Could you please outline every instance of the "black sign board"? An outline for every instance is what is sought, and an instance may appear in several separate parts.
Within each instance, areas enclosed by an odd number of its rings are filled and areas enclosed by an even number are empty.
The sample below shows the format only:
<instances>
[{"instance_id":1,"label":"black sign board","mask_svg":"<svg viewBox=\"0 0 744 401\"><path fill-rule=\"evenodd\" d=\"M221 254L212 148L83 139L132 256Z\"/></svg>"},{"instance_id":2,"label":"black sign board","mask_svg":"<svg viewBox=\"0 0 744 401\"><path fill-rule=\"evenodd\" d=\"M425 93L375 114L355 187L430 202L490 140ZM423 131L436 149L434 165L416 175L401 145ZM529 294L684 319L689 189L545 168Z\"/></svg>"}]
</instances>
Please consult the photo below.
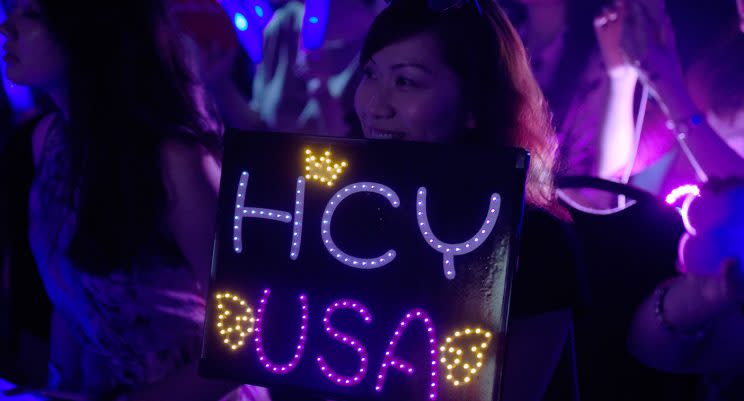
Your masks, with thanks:
<instances>
[{"instance_id":1,"label":"black sign board","mask_svg":"<svg viewBox=\"0 0 744 401\"><path fill-rule=\"evenodd\" d=\"M223 164L215 254L200 371L203 375L270 387L292 387L345 400L435 400L498 399L511 277L516 267L516 247L521 222L528 155L521 149L492 149L410 142L351 140L262 133L228 134Z\"/></svg>"}]
</instances>

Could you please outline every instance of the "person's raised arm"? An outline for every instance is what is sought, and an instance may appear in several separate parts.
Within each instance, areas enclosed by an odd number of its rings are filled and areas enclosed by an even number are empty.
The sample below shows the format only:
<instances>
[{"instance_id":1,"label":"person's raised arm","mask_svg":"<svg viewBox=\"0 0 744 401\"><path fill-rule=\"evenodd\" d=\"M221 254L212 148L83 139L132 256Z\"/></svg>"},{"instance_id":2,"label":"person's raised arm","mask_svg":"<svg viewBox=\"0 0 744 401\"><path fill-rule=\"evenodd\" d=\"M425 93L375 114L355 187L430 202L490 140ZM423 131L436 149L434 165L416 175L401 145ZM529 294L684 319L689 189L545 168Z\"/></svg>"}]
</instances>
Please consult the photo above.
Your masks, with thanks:
<instances>
[{"instance_id":1,"label":"person's raised arm","mask_svg":"<svg viewBox=\"0 0 744 401\"><path fill-rule=\"evenodd\" d=\"M627 60L621 47L621 40L625 18L625 6L623 2L617 2L614 6L606 7L594 20L595 31L609 81L609 92L606 100L599 141L597 176L607 179L618 179L623 177L626 169L631 162L635 146L633 106L635 88L638 78L638 73Z\"/></svg>"},{"instance_id":2,"label":"person's raised arm","mask_svg":"<svg viewBox=\"0 0 744 401\"><path fill-rule=\"evenodd\" d=\"M629 0L627 6L627 30L623 34L623 49L639 70L641 79L660 103L677 137L681 147L698 171L699 181L707 181L708 177L725 178L744 174L744 160L726 144L724 140L711 129L692 100L687 90L676 48L671 22L668 16L655 17L646 4L636 0Z\"/></svg>"}]
</instances>

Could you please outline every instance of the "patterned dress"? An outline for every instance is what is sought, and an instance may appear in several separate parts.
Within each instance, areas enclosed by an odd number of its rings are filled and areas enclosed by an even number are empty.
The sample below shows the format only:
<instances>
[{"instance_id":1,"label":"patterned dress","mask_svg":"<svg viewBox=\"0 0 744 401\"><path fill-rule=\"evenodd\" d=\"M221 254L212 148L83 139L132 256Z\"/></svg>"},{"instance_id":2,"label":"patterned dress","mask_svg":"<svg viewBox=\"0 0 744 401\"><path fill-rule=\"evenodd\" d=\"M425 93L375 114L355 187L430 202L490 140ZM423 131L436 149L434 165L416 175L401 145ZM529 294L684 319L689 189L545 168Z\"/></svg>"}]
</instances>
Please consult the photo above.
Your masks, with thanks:
<instances>
[{"instance_id":1,"label":"patterned dress","mask_svg":"<svg viewBox=\"0 0 744 401\"><path fill-rule=\"evenodd\" d=\"M79 270L65 252L72 238L76 224L75 197L64 196L62 174L69 166L69 148L65 146L62 129L51 129L45 142L41 161L31 189L29 211L29 240L43 282L54 309L49 385L63 390L81 392L98 396L123 394L162 380L179 368L198 359L206 303L203 282L188 265L166 230L138 251L129 270L103 275L92 275ZM229 399L248 400L268 400L268 393L263 389L248 387L233 392Z\"/></svg>"}]
</instances>

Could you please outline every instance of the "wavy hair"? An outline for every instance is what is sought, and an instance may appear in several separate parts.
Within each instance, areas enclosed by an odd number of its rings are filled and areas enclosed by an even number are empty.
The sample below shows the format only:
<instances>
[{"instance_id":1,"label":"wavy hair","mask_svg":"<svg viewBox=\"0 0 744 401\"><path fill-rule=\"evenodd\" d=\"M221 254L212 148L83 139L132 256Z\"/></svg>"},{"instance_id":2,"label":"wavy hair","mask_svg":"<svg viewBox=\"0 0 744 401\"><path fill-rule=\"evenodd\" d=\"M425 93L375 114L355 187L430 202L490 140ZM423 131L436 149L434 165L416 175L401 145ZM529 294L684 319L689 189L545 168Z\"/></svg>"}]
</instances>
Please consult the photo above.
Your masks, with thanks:
<instances>
[{"instance_id":1,"label":"wavy hair","mask_svg":"<svg viewBox=\"0 0 744 401\"><path fill-rule=\"evenodd\" d=\"M92 273L104 274L118 268L127 268L138 251L166 233L163 222L168 200L161 174L161 146L168 138L200 144L218 154L221 144L221 127L187 56L180 31L173 23L164 0L95 1L91 0L39 0L43 21L66 54L65 87L68 99L68 109L62 125L70 152L70 164L63 173L63 189L77 212L76 228L71 243L66 251L79 268Z\"/></svg>"},{"instance_id":2,"label":"wavy hair","mask_svg":"<svg viewBox=\"0 0 744 401\"><path fill-rule=\"evenodd\" d=\"M459 78L466 107L473 112L476 128L465 132L458 138L458 142L521 147L529 151L531 158L526 188L526 203L545 210L562 218L567 218L567 212L558 203L555 195L554 176L558 145L556 134L551 125L550 116L545 99L531 71L524 47L516 31L501 8L492 0L478 0L478 6L471 0L460 6L453 6L441 12L431 10L426 0L395 0L375 19L364 44L361 56L361 64L366 64L375 53L394 43L422 33L433 33L439 43L439 50L445 62Z\"/></svg>"}]
</instances>

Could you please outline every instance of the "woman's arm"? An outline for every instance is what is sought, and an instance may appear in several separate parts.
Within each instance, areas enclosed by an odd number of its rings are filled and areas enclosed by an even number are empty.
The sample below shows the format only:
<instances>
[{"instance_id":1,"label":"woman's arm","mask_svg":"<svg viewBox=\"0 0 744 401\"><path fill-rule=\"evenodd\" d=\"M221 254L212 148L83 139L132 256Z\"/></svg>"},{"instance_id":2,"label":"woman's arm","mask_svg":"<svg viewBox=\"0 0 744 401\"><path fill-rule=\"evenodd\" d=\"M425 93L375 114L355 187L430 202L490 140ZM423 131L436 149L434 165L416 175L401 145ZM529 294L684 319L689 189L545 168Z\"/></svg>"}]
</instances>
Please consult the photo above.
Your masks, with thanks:
<instances>
[{"instance_id":1,"label":"woman's arm","mask_svg":"<svg viewBox=\"0 0 744 401\"><path fill-rule=\"evenodd\" d=\"M623 29L625 11L623 3L619 2L613 7L607 7L593 20L598 43L609 79L609 93L606 100L599 140L597 176L607 179L618 179L622 177L632 158L635 147L633 105L635 88L638 78L638 72L629 64L621 47L621 40Z\"/></svg>"},{"instance_id":2,"label":"woman's arm","mask_svg":"<svg viewBox=\"0 0 744 401\"><path fill-rule=\"evenodd\" d=\"M206 284L211 266L212 252L215 230L220 174L220 166L216 158L205 148L198 144L175 140L167 140L162 147L162 174L168 196L167 211L167 224L187 262L199 278L200 283Z\"/></svg>"},{"instance_id":3,"label":"woman's arm","mask_svg":"<svg viewBox=\"0 0 744 401\"><path fill-rule=\"evenodd\" d=\"M226 127L243 131L259 129L262 125L258 113L252 109L250 103L241 92L234 79L234 73L240 49L236 46L224 49L214 45L207 49L196 47L199 54L201 75L211 96Z\"/></svg>"},{"instance_id":4,"label":"woman's arm","mask_svg":"<svg viewBox=\"0 0 744 401\"><path fill-rule=\"evenodd\" d=\"M245 131L261 129L263 125L257 112L253 110L248 102L232 80L230 80L218 86L210 87L210 92L215 101L217 108L224 123L227 128Z\"/></svg>"},{"instance_id":5,"label":"woman's arm","mask_svg":"<svg viewBox=\"0 0 744 401\"><path fill-rule=\"evenodd\" d=\"M206 292L206 286L209 276L214 235L220 172L219 163L205 148L198 144L175 140L167 140L162 147L162 174L168 195L168 206L167 223L178 245L190 266L196 273ZM163 381L140 389L128 396L127 401L151 401L171 399L185 401L204 401L219 400L238 386L237 384L200 378L197 370L198 360L177 370Z\"/></svg>"},{"instance_id":6,"label":"woman's arm","mask_svg":"<svg viewBox=\"0 0 744 401\"><path fill-rule=\"evenodd\" d=\"M639 308L631 325L629 336L629 348L632 354L643 363L660 370L679 373L707 373L728 370L741 370L744 363L744 317L741 306L744 301L744 274L735 261L724 263L720 275L706 277L689 275L677 277L661 285Z\"/></svg>"},{"instance_id":7,"label":"woman's arm","mask_svg":"<svg viewBox=\"0 0 744 401\"><path fill-rule=\"evenodd\" d=\"M600 132L597 176L606 179L619 179L623 177L625 170L632 161L632 157L635 146L634 129L633 104L636 80L632 76L610 77L610 87Z\"/></svg>"},{"instance_id":8,"label":"woman's arm","mask_svg":"<svg viewBox=\"0 0 744 401\"><path fill-rule=\"evenodd\" d=\"M744 161L708 124L691 99L681 75L670 74L658 76L653 88L657 94L670 121L685 123L689 130L682 138L678 137L681 146L689 148L694 158L708 178L718 178L722 179L744 175ZM699 119L698 126L690 122L691 116Z\"/></svg>"},{"instance_id":9,"label":"woman's arm","mask_svg":"<svg viewBox=\"0 0 744 401\"><path fill-rule=\"evenodd\" d=\"M628 5L627 21L622 43L626 53L635 63L640 73L640 77L660 103L668 119L680 127L686 124L688 132L678 138L683 149L688 148L705 174L711 177L724 178L744 174L744 160L732 149L706 123L688 93L676 49L673 29L668 16L661 16L661 20L655 20L654 14L638 1L630 1ZM692 124L692 118L699 119L698 123ZM701 181L707 181L706 177L700 176Z\"/></svg>"}]
</instances>

